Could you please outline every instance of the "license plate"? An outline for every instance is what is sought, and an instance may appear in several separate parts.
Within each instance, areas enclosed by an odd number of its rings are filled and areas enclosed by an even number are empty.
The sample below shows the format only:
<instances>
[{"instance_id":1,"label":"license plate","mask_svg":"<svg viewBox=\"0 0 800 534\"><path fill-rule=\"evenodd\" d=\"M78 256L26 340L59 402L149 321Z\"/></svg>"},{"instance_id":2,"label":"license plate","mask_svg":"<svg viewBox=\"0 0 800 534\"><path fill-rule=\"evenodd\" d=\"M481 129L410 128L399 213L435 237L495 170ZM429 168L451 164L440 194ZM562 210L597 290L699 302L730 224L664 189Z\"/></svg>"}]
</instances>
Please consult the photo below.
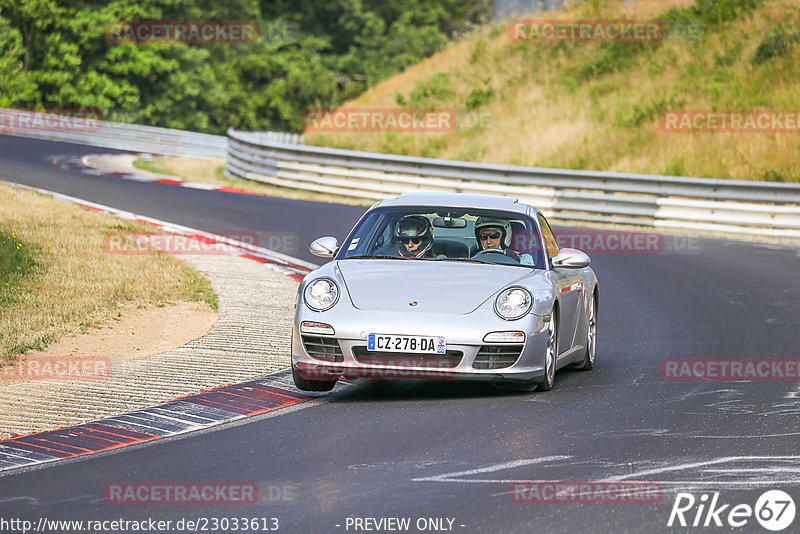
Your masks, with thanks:
<instances>
[{"instance_id":1,"label":"license plate","mask_svg":"<svg viewBox=\"0 0 800 534\"><path fill-rule=\"evenodd\" d=\"M446 354L446 349L445 337L436 336L416 336L373 334L369 334L367 347L368 351L383 352L413 353L430 354Z\"/></svg>"}]
</instances>

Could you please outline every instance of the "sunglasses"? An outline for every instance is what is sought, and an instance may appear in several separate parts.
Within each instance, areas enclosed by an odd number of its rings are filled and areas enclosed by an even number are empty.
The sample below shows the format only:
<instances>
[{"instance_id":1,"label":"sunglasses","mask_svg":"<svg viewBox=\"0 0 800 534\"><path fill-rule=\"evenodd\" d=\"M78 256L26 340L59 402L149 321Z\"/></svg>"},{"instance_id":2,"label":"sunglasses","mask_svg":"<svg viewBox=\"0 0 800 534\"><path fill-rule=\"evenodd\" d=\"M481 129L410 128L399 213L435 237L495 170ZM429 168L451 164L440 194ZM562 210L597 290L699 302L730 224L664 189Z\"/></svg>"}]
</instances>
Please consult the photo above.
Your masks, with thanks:
<instances>
[{"instance_id":1,"label":"sunglasses","mask_svg":"<svg viewBox=\"0 0 800 534\"><path fill-rule=\"evenodd\" d=\"M485 233L480 235L480 241L484 241L488 239L497 239L501 237L501 233L499 232L494 232L490 233Z\"/></svg>"},{"instance_id":2,"label":"sunglasses","mask_svg":"<svg viewBox=\"0 0 800 534\"><path fill-rule=\"evenodd\" d=\"M416 245L420 244L422 240L422 238L418 237L400 237L399 240L402 244L407 244L410 242Z\"/></svg>"}]
</instances>

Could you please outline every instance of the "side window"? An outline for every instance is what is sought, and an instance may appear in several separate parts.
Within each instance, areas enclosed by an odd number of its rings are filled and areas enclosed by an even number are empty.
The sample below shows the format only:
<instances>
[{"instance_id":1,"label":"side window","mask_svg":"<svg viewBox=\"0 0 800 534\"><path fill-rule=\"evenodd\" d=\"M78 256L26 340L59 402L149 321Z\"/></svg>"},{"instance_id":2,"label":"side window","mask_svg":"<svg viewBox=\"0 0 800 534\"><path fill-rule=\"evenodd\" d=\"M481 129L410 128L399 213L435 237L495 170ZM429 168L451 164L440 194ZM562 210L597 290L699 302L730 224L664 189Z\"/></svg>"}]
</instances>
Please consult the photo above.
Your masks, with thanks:
<instances>
[{"instance_id":1,"label":"side window","mask_svg":"<svg viewBox=\"0 0 800 534\"><path fill-rule=\"evenodd\" d=\"M541 227L546 249L549 257L554 257L558 254L559 248L556 239L545 218L539 213L539 222Z\"/></svg>"},{"instance_id":2,"label":"side window","mask_svg":"<svg viewBox=\"0 0 800 534\"><path fill-rule=\"evenodd\" d=\"M348 242L343 243L341 249L344 253L342 257L347 258L367 254L375 254L383 246L387 236L391 235L391 230L386 226L387 222L386 214L372 213L362 223L350 237Z\"/></svg>"}]
</instances>

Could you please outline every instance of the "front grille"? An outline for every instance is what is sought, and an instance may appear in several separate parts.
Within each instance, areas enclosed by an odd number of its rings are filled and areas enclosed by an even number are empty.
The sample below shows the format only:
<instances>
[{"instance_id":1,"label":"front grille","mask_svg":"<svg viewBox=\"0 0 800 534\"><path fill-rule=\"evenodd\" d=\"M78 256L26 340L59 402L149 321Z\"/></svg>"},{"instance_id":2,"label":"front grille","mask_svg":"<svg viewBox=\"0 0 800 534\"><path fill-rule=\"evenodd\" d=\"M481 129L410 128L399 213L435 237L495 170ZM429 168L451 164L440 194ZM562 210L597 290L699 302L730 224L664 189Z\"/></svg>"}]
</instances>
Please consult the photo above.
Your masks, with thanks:
<instances>
[{"instance_id":1,"label":"front grille","mask_svg":"<svg viewBox=\"0 0 800 534\"><path fill-rule=\"evenodd\" d=\"M306 336L302 336L303 343L306 351L310 357L317 359L328 361L339 362L343 362L343 355L338 342L335 338Z\"/></svg>"},{"instance_id":2,"label":"front grille","mask_svg":"<svg viewBox=\"0 0 800 534\"><path fill-rule=\"evenodd\" d=\"M460 363L463 356L463 351L448 350L445 354L423 354L368 351L366 347L362 346L352 347L353 357L360 363L365 364L398 366L436 368L454 368Z\"/></svg>"},{"instance_id":3,"label":"front grille","mask_svg":"<svg viewBox=\"0 0 800 534\"><path fill-rule=\"evenodd\" d=\"M473 368L478 369L497 369L509 367L515 363L521 354L523 346L522 344L510 344L506 345L482 345L473 363Z\"/></svg>"}]
</instances>

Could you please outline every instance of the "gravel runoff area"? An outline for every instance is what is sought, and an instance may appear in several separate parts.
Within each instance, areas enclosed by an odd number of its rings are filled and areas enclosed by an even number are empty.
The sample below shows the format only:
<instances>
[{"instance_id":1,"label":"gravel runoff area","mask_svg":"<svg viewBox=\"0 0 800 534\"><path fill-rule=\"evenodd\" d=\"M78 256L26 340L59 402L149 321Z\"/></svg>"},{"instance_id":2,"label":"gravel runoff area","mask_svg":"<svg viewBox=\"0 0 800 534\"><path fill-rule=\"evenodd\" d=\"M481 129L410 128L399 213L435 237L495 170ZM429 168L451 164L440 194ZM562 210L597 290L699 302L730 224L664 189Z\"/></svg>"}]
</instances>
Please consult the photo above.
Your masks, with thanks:
<instances>
[{"instance_id":1,"label":"gravel runoff area","mask_svg":"<svg viewBox=\"0 0 800 534\"><path fill-rule=\"evenodd\" d=\"M150 406L209 389L254 378L289 366L290 337L294 303L298 282L258 262L232 255L187 255L181 256L209 278L219 297L219 319L207 334L175 349L142 358L111 361L111 375L105 379L66 381L50 380L9 382L0 387L0 439L16 434L25 434L74 425Z\"/></svg>"}]
</instances>

